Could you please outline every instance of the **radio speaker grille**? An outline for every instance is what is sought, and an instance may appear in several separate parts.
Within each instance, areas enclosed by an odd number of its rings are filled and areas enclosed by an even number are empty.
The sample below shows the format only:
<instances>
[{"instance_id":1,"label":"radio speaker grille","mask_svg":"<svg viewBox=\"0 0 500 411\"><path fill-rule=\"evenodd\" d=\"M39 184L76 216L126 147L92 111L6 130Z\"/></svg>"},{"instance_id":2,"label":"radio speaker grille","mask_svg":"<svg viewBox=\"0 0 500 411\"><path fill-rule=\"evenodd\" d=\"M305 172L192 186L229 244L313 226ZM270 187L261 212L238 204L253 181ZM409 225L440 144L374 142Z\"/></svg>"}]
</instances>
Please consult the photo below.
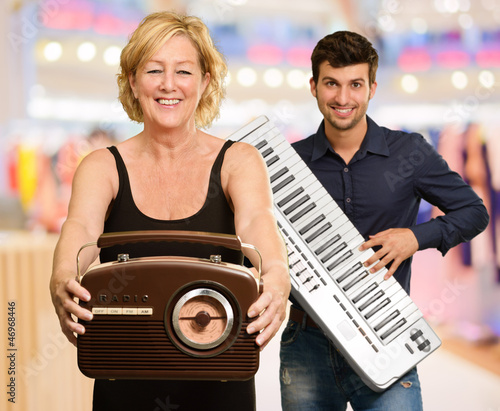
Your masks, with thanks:
<instances>
[{"instance_id":1,"label":"radio speaker grille","mask_svg":"<svg viewBox=\"0 0 500 411\"><path fill-rule=\"evenodd\" d=\"M247 322L243 322L238 336L231 347L219 355L209 358L198 358L185 354L175 347L168 337L162 321L126 321L128 322L100 320L86 323L86 333L78 338L78 364L82 372L95 378L114 378L122 372L130 378L142 378L146 372L153 379L218 379L219 374L227 375L229 379L236 379L245 380L254 375L259 363L259 350L255 343L255 336L247 335L246 330Z\"/></svg>"}]
</instances>

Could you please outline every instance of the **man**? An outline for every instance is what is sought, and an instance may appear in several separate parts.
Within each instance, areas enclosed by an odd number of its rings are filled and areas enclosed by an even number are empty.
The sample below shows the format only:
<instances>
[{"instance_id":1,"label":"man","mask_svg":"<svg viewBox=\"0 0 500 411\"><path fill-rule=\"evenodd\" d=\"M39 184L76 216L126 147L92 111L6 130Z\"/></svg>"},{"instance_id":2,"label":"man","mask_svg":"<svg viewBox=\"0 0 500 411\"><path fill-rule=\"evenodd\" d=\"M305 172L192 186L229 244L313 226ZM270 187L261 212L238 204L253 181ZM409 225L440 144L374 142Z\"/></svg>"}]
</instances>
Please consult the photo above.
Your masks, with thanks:
<instances>
[{"instance_id":1,"label":"man","mask_svg":"<svg viewBox=\"0 0 500 411\"><path fill-rule=\"evenodd\" d=\"M435 247L444 255L451 247L471 239L486 228L489 218L482 201L457 173L452 172L439 154L418 134L390 130L379 126L365 114L370 100L374 97L377 86L375 79L379 56L368 40L359 34L342 31L327 36L318 43L311 56L313 76L310 81L311 91L324 118L316 134L294 144L295 149L366 240L361 249L373 247L377 252L364 263L367 267L380 260L370 271L375 272L387 265L386 279L393 275L409 294L411 257L416 251ZM345 410L349 401L354 410L412 411L422 409L421 391L416 368L412 370L382 393L374 392L364 384L335 348L296 302L292 300L290 320L282 335L280 380L281 384L282 405L284 410ZM442 210L444 215L422 224L416 224L418 208L422 198Z\"/></svg>"}]
</instances>

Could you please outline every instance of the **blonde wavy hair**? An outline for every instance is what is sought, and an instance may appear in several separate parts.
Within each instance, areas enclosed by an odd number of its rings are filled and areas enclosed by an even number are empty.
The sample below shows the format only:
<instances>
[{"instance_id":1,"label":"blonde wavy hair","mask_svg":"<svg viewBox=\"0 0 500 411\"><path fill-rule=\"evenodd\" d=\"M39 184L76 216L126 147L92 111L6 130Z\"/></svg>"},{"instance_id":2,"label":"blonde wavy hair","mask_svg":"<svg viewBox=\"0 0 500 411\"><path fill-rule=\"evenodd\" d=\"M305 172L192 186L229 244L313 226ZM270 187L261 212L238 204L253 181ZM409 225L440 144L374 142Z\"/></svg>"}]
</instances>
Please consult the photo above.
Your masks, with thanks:
<instances>
[{"instance_id":1,"label":"blonde wavy hair","mask_svg":"<svg viewBox=\"0 0 500 411\"><path fill-rule=\"evenodd\" d=\"M138 70L171 38L176 35L183 35L190 39L197 50L202 74L210 73L210 80L201 98L195 113L195 123L197 127L205 128L210 126L215 119L219 116L221 103L225 95L224 80L227 73L227 66L224 57L216 48L205 24L198 17L180 15L174 12L158 12L146 16L132 35L128 43L122 51L120 61L120 73L116 76L119 89L119 99L130 119L140 123L144 121L143 112L138 100L134 96L129 80L129 74L135 76Z\"/></svg>"}]
</instances>

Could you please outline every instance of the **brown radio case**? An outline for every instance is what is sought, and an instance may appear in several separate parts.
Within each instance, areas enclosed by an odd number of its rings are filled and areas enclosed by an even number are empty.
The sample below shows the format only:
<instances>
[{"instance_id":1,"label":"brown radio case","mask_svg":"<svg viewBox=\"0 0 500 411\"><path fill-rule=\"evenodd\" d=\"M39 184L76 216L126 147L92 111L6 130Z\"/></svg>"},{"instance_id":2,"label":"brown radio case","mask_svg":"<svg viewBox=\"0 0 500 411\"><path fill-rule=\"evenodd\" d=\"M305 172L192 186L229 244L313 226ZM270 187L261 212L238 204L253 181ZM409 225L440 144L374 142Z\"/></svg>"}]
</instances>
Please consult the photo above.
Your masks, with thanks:
<instances>
[{"instance_id":1,"label":"brown radio case","mask_svg":"<svg viewBox=\"0 0 500 411\"><path fill-rule=\"evenodd\" d=\"M81 276L78 262L78 280L93 296L89 302L79 301L81 306L93 312L93 319L89 321L78 320L85 326L86 332L77 339L78 365L83 375L98 379L177 379L200 380L247 380L257 372L259 365L259 348L255 342L256 334L248 335L245 328L251 320L246 313L262 291L262 282L246 267L221 261L219 256L210 256L210 259L169 256L134 258L121 254L116 261L95 265ZM219 245L234 249L250 248L258 252L253 246L241 243L238 237L222 234L182 231L141 231L102 234L96 243L85 244L80 251L89 246L96 245L101 248L119 244L153 241L180 241Z\"/></svg>"}]
</instances>

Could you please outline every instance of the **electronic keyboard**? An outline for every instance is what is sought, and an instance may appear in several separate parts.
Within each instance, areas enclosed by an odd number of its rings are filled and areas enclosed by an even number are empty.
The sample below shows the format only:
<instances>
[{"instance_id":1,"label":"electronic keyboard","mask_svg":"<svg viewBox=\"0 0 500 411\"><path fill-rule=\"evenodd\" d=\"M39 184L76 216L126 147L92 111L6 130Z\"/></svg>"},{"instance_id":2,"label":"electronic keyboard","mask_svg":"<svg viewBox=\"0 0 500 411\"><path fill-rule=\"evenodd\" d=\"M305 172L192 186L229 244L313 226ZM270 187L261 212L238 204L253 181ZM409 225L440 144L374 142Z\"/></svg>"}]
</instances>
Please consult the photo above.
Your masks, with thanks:
<instances>
[{"instance_id":1,"label":"electronic keyboard","mask_svg":"<svg viewBox=\"0 0 500 411\"><path fill-rule=\"evenodd\" d=\"M268 168L278 224L287 246L293 296L332 342L368 387L379 392L387 388L440 346L441 341L423 317L421 312L402 287L392 276L384 281L386 267L373 274L362 264L375 252L371 249L359 252L359 246L366 241L278 129L267 117L262 115L227 138L232 140L248 143L256 147L264 158Z\"/></svg>"}]
</instances>

